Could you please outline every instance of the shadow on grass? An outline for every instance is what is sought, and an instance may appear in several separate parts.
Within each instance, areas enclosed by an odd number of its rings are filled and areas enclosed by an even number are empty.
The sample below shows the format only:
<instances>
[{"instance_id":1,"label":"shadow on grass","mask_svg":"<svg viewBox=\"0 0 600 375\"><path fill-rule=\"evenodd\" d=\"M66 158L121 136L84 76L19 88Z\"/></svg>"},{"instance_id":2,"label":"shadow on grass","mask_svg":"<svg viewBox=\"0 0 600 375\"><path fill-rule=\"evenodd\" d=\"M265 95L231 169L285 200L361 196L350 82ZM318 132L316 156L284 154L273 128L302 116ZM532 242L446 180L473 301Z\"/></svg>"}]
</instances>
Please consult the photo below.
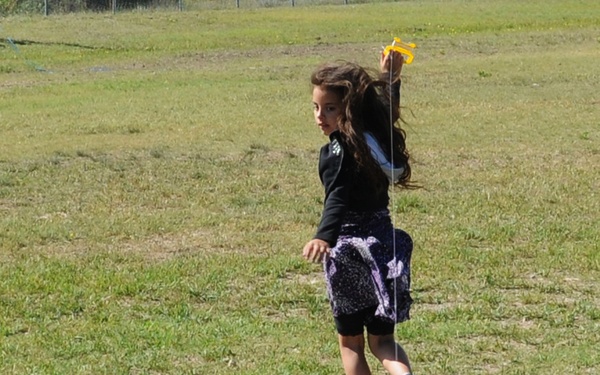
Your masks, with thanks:
<instances>
[{"instance_id":1,"label":"shadow on grass","mask_svg":"<svg viewBox=\"0 0 600 375\"><path fill-rule=\"evenodd\" d=\"M84 49L101 50L110 50L110 48L84 45L77 43L55 42L47 42L28 40L16 40L11 38L7 38L6 41L0 41L0 46L4 47L8 45L18 50L17 45L33 45L56 46L63 46L80 48Z\"/></svg>"}]
</instances>

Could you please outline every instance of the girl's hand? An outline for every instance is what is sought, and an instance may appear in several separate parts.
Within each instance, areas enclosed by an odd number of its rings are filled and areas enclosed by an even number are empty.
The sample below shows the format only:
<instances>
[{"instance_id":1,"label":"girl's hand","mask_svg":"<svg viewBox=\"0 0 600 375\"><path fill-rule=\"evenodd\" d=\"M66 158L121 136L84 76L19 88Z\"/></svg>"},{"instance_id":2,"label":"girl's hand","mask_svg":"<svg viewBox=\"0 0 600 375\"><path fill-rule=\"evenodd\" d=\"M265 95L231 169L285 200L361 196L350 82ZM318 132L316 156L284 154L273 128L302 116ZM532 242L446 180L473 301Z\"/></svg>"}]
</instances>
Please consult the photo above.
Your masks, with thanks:
<instances>
[{"instance_id":1,"label":"girl's hand","mask_svg":"<svg viewBox=\"0 0 600 375\"><path fill-rule=\"evenodd\" d=\"M400 75L404 61L404 57L401 53L392 50L388 55L381 54L380 63L380 69L383 74L389 75L390 69L393 73L393 77L396 78ZM390 68L390 62L392 66Z\"/></svg>"},{"instance_id":2,"label":"girl's hand","mask_svg":"<svg viewBox=\"0 0 600 375\"><path fill-rule=\"evenodd\" d=\"M303 252L303 257L309 261L317 263L322 261L324 257L329 255L330 251L330 247L327 242L319 239L313 239L307 243L304 247Z\"/></svg>"}]
</instances>

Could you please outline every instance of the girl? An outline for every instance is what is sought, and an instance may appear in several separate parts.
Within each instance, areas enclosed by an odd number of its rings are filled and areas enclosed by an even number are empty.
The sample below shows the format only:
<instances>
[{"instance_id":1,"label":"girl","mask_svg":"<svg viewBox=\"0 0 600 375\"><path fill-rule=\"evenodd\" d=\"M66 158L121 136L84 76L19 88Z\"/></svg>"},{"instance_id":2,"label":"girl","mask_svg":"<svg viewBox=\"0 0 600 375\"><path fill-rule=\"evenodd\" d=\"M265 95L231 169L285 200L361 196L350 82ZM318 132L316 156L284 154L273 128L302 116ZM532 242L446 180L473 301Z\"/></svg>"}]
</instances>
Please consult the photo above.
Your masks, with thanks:
<instances>
[{"instance_id":1,"label":"girl","mask_svg":"<svg viewBox=\"0 0 600 375\"><path fill-rule=\"evenodd\" d=\"M352 63L325 64L312 73L314 114L317 125L331 141L320 150L319 173L325 189L325 200L321 221L315 236L303 249L303 256L310 261L324 262L328 294L336 325L343 366L347 375L363 375L371 373L365 357L364 326L367 330L367 340L370 350L391 375L405 375L411 372L408 356L394 340L395 323L407 320L412 299L409 294L412 241L409 235L393 227L387 207L389 202L388 188L390 183L411 188L409 155L405 147L405 132L393 124L399 119L400 80L403 58L398 52L380 58L380 79L373 79L365 69Z\"/></svg>"}]
</instances>

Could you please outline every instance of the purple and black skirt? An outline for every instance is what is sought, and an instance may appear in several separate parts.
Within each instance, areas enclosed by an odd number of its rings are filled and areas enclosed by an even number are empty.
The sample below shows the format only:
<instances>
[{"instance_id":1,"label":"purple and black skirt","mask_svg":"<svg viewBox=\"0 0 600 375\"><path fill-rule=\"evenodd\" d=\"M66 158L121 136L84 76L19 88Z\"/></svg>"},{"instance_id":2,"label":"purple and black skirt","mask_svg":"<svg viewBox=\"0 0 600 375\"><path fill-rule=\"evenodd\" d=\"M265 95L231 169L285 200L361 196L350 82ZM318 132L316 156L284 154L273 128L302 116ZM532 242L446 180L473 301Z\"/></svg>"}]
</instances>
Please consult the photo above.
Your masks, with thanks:
<instances>
[{"instance_id":1,"label":"purple and black skirt","mask_svg":"<svg viewBox=\"0 0 600 375\"><path fill-rule=\"evenodd\" d=\"M325 259L324 264L328 296L334 316L351 314L377 305L375 316L384 321L398 323L409 319L409 312L412 301L410 294L410 266L413 244L411 237L405 232L399 229L394 229L387 209L375 212L350 212L345 215L338 240L329 257Z\"/></svg>"}]
</instances>

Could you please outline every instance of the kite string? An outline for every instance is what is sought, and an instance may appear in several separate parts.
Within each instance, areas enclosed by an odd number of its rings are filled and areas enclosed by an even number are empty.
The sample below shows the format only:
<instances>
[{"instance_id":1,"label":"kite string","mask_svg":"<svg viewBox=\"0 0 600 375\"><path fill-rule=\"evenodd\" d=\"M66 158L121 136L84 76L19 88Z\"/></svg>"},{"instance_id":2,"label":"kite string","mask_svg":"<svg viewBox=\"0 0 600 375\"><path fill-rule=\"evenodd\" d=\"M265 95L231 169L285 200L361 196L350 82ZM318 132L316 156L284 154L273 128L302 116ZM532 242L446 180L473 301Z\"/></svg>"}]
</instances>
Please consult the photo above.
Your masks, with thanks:
<instances>
[{"instance_id":1,"label":"kite string","mask_svg":"<svg viewBox=\"0 0 600 375\"><path fill-rule=\"evenodd\" d=\"M389 83L388 87L389 91L389 99L390 103L389 107L390 133L390 163L391 187L390 201L391 207L390 213L392 226L392 236L393 260L397 264L396 244L395 219L394 211L395 207L394 190L394 184L395 180L394 171L394 141L393 105L395 105L393 97L393 82L394 78L393 61L394 54L390 51L389 58ZM394 302L393 307L396 315L398 313L397 308L397 277L393 277ZM395 360L398 361L398 345L395 343Z\"/></svg>"}]
</instances>

